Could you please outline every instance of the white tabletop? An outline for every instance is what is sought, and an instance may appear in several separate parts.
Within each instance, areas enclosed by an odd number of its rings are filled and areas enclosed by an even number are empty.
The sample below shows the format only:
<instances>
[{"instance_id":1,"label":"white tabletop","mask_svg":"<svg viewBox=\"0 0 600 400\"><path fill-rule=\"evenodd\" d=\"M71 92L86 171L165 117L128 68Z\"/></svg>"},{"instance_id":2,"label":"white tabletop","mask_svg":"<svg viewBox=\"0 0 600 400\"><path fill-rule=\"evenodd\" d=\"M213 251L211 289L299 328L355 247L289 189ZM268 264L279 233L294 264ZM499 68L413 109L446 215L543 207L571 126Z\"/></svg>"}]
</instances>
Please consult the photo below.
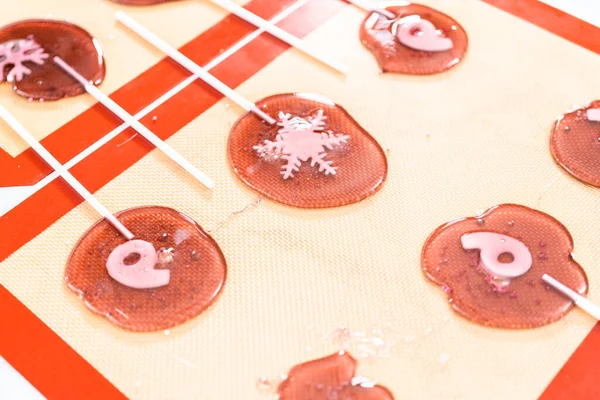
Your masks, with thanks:
<instances>
[{"instance_id":1,"label":"white tabletop","mask_svg":"<svg viewBox=\"0 0 600 400\"><path fill-rule=\"evenodd\" d=\"M540 0L543 2L561 10L598 27L600 27L600 0Z\"/></svg>"},{"instance_id":2,"label":"white tabletop","mask_svg":"<svg viewBox=\"0 0 600 400\"><path fill-rule=\"evenodd\" d=\"M0 355L0 397L4 400L42 400L45 398L38 391L3 358Z\"/></svg>"}]
</instances>

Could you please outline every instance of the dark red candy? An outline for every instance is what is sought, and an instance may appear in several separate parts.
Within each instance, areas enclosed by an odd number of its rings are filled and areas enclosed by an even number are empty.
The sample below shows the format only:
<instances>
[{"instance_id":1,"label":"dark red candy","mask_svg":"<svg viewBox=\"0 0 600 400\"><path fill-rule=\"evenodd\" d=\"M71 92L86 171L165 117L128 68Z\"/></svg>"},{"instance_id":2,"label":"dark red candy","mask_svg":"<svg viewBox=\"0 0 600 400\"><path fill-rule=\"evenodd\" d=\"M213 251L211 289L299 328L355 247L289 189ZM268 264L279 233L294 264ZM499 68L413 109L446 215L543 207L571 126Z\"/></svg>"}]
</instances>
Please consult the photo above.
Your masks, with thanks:
<instances>
[{"instance_id":1,"label":"dark red candy","mask_svg":"<svg viewBox=\"0 0 600 400\"><path fill-rule=\"evenodd\" d=\"M15 91L20 95L31 99L52 100L83 94L86 90L77 82L54 64L53 57L58 56L68 63L86 78L97 85L101 83L105 75L105 67L101 45L88 32L73 24L60 21L39 19L41 20L27 20L11 24L0 29L0 45L3 49L0 63L8 57L16 57L22 46L39 45L44 53L48 55L41 64L30 60L37 50L27 50L18 56L21 66L4 62L3 75L5 81L10 74L13 69L27 68L31 73L24 73L21 80L14 80L12 84Z\"/></svg>"}]
</instances>

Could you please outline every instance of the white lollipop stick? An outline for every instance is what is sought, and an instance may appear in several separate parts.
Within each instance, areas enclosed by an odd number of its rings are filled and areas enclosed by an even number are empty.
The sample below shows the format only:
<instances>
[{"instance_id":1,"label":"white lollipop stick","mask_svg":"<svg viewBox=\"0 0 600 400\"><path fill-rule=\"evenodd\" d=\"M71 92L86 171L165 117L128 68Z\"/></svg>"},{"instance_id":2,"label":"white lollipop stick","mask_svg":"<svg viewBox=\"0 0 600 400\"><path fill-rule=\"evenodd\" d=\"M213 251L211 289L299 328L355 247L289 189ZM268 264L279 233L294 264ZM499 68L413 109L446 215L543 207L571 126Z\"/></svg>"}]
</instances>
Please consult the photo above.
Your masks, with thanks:
<instances>
[{"instance_id":1,"label":"white lollipop stick","mask_svg":"<svg viewBox=\"0 0 600 400\"><path fill-rule=\"evenodd\" d=\"M587 299L550 276L545 273L542 277L543 281L564 295L572 300L576 305L596 319L600 320L600 308Z\"/></svg>"},{"instance_id":2,"label":"white lollipop stick","mask_svg":"<svg viewBox=\"0 0 600 400\"><path fill-rule=\"evenodd\" d=\"M79 82L85 89L92 96L138 132L145 138L208 188L212 189L215 183L206 175L199 170L142 124L90 82L87 80L63 60L57 56L52 60L68 74Z\"/></svg>"},{"instance_id":3,"label":"white lollipop stick","mask_svg":"<svg viewBox=\"0 0 600 400\"><path fill-rule=\"evenodd\" d=\"M91 194L73 175L48 152L5 108L0 105L0 117L32 148L48 164L87 202L103 217L115 227L123 236L129 240L133 239L134 235Z\"/></svg>"},{"instance_id":4,"label":"white lollipop stick","mask_svg":"<svg viewBox=\"0 0 600 400\"><path fill-rule=\"evenodd\" d=\"M210 0L214 3L220 6L240 18L269 33L284 42L298 49L343 74L347 73L347 67L335 60L331 59L323 54L319 54L307 46L302 40L260 17L230 0Z\"/></svg>"},{"instance_id":5,"label":"white lollipop stick","mask_svg":"<svg viewBox=\"0 0 600 400\"><path fill-rule=\"evenodd\" d=\"M600 122L600 108L597 108L593 109L588 109L586 115L588 120L592 121L596 121Z\"/></svg>"},{"instance_id":6,"label":"white lollipop stick","mask_svg":"<svg viewBox=\"0 0 600 400\"><path fill-rule=\"evenodd\" d=\"M115 16L117 20L163 52L215 89L247 111L252 112L271 125L274 125L277 121L262 111L253 103L243 97L204 69L143 26L122 11L118 11Z\"/></svg>"},{"instance_id":7,"label":"white lollipop stick","mask_svg":"<svg viewBox=\"0 0 600 400\"><path fill-rule=\"evenodd\" d=\"M375 12L384 16L390 19L394 19L396 18L395 14L387 10L380 8L374 6L371 1L367 0L345 0L348 2L366 11Z\"/></svg>"}]
</instances>

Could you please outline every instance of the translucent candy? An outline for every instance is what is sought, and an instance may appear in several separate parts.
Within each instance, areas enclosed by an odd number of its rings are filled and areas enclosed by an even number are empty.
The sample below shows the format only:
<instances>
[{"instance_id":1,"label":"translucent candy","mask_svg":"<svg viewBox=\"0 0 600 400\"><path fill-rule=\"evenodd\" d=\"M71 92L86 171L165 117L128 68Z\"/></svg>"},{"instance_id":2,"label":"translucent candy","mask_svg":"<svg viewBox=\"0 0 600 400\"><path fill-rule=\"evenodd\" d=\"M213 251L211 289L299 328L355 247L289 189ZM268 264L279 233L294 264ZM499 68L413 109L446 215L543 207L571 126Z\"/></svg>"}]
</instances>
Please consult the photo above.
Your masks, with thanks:
<instances>
[{"instance_id":1,"label":"translucent candy","mask_svg":"<svg viewBox=\"0 0 600 400\"><path fill-rule=\"evenodd\" d=\"M294 366L289 372L286 379L279 386L277 392L280 400L304 400L308 399L315 400L346 399L361 400L393 400L394 398L391 392L384 387L355 377L357 362L348 352L340 352L333 355Z\"/></svg>"},{"instance_id":2,"label":"translucent candy","mask_svg":"<svg viewBox=\"0 0 600 400\"><path fill-rule=\"evenodd\" d=\"M63 72L59 67L55 66L52 60L53 56L59 56L95 84L101 83L105 75L105 67L102 50L99 44L88 32L73 24L61 21L40 19L20 21L0 28L0 47L15 49L14 44L28 45L26 43L37 45L26 50L20 66L13 67L4 78L10 78L14 90L20 95L32 100L56 100L66 97L75 96L85 92L84 88Z\"/></svg>"},{"instance_id":3,"label":"translucent candy","mask_svg":"<svg viewBox=\"0 0 600 400\"><path fill-rule=\"evenodd\" d=\"M587 277L580 265L572 258L573 242L568 230L557 220L542 212L518 205L507 204L494 207L479 216L461 219L444 224L433 232L424 245L421 264L425 275L443 289L454 310L465 317L479 324L503 328L533 328L554 322L566 314L574 306L571 301L542 282L542 274L549 274L580 294L586 294L588 289ZM490 232L511 237L524 244L532 255L531 267L521 275L511 278L495 276L481 265L480 251L465 249L461 240L463 236L477 232ZM484 220L484 224L478 223L478 219ZM505 264L512 268L509 260Z\"/></svg>"},{"instance_id":4,"label":"translucent candy","mask_svg":"<svg viewBox=\"0 0 600 400\"><path fill-rule=\"evenodd\" d=\"M273 200L292 206L306 208L323 208L340 206L360 201L373 194L381 188L387 175L387 161L384 151L370 134L366 131L341 107L318 96L306 94L280 94L263 99L256 104L269 115L280 116L280 126L269 126L251 114L246 114L232 128L228 143L228 151L231 166L240 179L257 192Z\"/></svg>"},{"instance_id":5,"label":"translucent candy","mask_svg":"<svg viewBox=\"0 0 600 400\"><path fill-rule=\"evenodd\" d=\"M595 120L600 108L600 99L581 109L576 110L566 114L557 121L551 135L551 152L555 160L563 169L576 178L590 185L600 187L600 121Z\"/></svg>"},{"instance_id":6,"label":"translucent candy","mask_svg":"<svg viewBox=\"0 0 600 400\"><path fill-rule=\"evenodd\" d=\"M365 20L361 28L360 37L362 42L374 55L383 72L422 75L441 73L459 63L466 53L468 46L468 40L466 32L457 22L450 17L429 7L417 4L405 3L404 5L392 6L385 8L397 16L393 20L375 12L371 13Z\"/></svg>"},{"instance_id":7,"label":"translucent candy","mask_svg":"<svg viewBox=\"0 0 600 400\"><path fill-rule=\"evenodd\" d=\"M107 260L114 250L126 241L107 221L101 219L84 234L75 247L68 261L65 273L65 279L70 289L79 295L89 309L125 329L136 331L157 331L172 328L198 315L214 301L223 287L226 277L226 261L216 242L192 220L175 210L163 207L143 207L126 210L115 216L134 233L136 239L147 242L156 249L169 249L172 258L171 262L164 264L157 262L154 268L158 271L168 269L170 273L167 285L147 289L129 287L112 278L107 269Z\"/></svg>"}]
</instances>

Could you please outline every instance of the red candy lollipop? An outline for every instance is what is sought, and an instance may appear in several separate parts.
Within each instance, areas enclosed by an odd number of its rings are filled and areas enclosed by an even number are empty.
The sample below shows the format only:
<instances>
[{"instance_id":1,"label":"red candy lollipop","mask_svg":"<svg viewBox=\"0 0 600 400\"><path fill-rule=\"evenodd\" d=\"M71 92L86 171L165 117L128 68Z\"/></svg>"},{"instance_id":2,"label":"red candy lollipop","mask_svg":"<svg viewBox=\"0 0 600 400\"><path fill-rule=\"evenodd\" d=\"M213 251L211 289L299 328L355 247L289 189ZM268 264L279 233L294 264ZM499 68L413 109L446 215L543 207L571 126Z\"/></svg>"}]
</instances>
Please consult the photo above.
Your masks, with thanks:
<instances>
[{"instance_id":1,"label":"red candy lollipop","mask_svg":"<svg viewBox=\"0 0 600 400\"><path fill-rule=\"evenodd\" d=\"M74 67L88 79L96 84L100 84L106 74L101 45L88 32L73 24L61 21L47 20L26 20L9 25L0 29L0 81L8 81L12 83L14 89L19 95L33 99L50 100L57 100L64 97L76 96L85 92L84 88L55 65L52 60L54 56L58 56Z\"/></svg>"},{"instance_id":2,"label":"red candy lollipop","mask_svg":"<svg viewBox=\"0 0 600 400\"><path fill-rule=\"evenodd\" d=\"M468 39L465 31L457 22L447 15L426 6L405 2L395 6L388 6L385 10L394 14L396 18L390 18L378 12L372 12L365 20L360 31L360 37L362 42L375 56L379 65L383 72L389 72L420 75L434 74L442 72L457 64L465 55L468 45Z\"/></svg>"},{"instance_id":3,"label":"red candy lollipop","mask_svg":"<svg viewBox=\"0 0 600 400\"><path fill-rule=\"evenodd\" d=\"M256 103L259 108L272 115L279 115L279 124L271 127L251 114L246 114L233 126L228 143L229 158L235 173L251 188L276 201L296 207L309 208L335 207L357 202L371 195L381 188L387 174L387 162L384 152L372 136L366 131L341 107L320 97L306 94L281 94L266 98Z\"/></svg>"},{"instance_id":4,"label":"red candy lollipop","mask_svg":"<svg viewBox=\"0 0 600 400\"><path fill-rule=\"evenodd\" d=\"M444 289L454 310L469 319L483 325L504 328L533 328L554 322L566 314L574 303L542 282L542 275L548 274L580 294L586 294L588 289L587 277L580 265L572 258L573 242L568 230L558 221L549 215L523 206L509 204L493 207L480 216L461 219L443 225L434 231L425 243L422 253L422 268L427 277Z\"/></svg>"},{"instance_id":5,"label":"red candy lollipop","mask_svg":"<svg viewBox=\"0 0 600 400\"><path fill-rule=\"evenodd\" d=\"M600 187L600 100L591 103L585 107L566 114L556 122L551 137L551 153L558 164L574 177L590 185Z\"/></svg>"},{"instance_id":6,"label":"red candy lollipop","mask_svg":"<svg viewBox=\"0 0 600 400\"><path fill-rule=\"evenodd\" d=\"M123 211L115 216L135 234L135 240L127 241L105 220L99 221L86 232L75 247L68 261L65 273L65 279L70 289L77 293L92 311L103 316L124 329L141 332L167 329L180 324L198 315L212 303L220 292L226 279L226 261L216 242L192 220L175 210L163 207L142 207Z\"/></svg>"},{"instance_id":7,"label":"red candy lollipop","mask_svg":"<svg viewBox=\"0 0 600 400\"><path fill-rule=\"evenodd\" d=\"M380 385L353 383L358 362L349 354L345 352L341 352L322 358L297 365L290 370L286 379L280 385L277 392L280 400L321 400L338 399L367 400L394 400L393 394L387 389Z\"/></svg>"}]
</instances>

